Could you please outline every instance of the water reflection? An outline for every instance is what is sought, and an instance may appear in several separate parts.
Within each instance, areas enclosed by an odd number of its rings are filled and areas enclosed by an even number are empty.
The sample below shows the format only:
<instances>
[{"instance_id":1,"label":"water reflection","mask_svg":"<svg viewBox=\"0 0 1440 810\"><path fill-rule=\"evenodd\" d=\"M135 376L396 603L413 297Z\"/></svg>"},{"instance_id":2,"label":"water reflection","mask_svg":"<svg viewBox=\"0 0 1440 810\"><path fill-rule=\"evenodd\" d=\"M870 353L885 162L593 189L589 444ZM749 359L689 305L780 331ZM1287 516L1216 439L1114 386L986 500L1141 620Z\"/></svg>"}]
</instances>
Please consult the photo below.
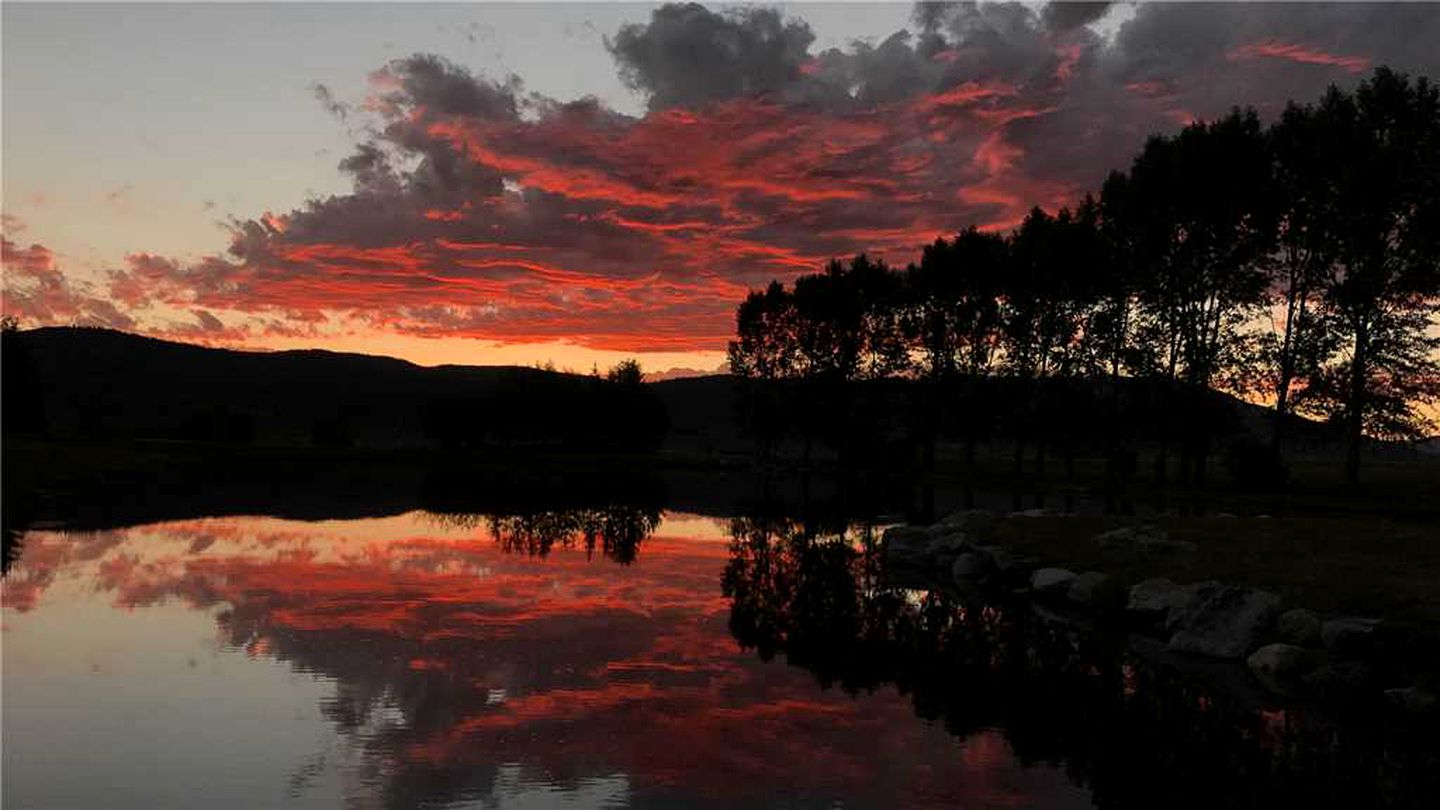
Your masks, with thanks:
<instances>
[{"instance_id":1,"label":"water reflection","mask_svg":"<svg viewBox=\"0 0 1440 810\"><path fill-rule=\"evenodd\" d=\"M466 528L486 526L504 551L545 558L556 545L566 548L582 546L589 560L598 546L603 556L622 564L628 564L634 560L642 541L656 530L662 520L659 508L623 505L611 505L599 508L556 510L536 510L518 514L428 513L440 524Z\"/></svg>"},{"instance_id":2,"label":"water reflection","mask_svg":"<svg viewBox=\"0 0 1440 810\"><path fill-rule=\"evenodd\" d=\"M1301 707L1253 706L1154 664L1120 639L1067 629L1016 606L967 603L947 593L903 589L887 578L875 527L836 520L794 520L780 514L723 521L623 505L567 510L522 509L487 514L414 512L388 518L311 522L250 517L210 518L89 532L28 531L20 561L4 579L4 805L9 806L510 806L938 806L1139 807L1271 804L1421 806L1437 789L1435 744L1424 730L1374 718L1332 718Z\"/></svg>"},{"instance_id":3,"label":"water reflection","mask_svg":"<svg viewBox=\"0 0 1440 810\"><path fill-rule=\"evenodd\" d=\"M986 730L961 741L915 718L906 702L888 689L857 696L816 688L807 672L739 650L726 625L732 603L716 588L731 557L725 523L672 515L660 522L644 510L586 517L531 514L442 519L420 512L389 518L311 523L263 518L211 518L88 533L28 532L23 557L5 581L5 806L318 806L397 807L465 805L820 806L1087 805L1089 799L1054 768L1020 766L1000 737ZM541 537L550 537L543 559L505 537ZM593 548L632 562L622 567L592 559ZM567 541L553 526L581 527Z\"/></svg>"},{"instance_id":4,"label":"water reflection","mask_svg":"<svg viewBox=\"0 0 1440 810\"><path fill-rule=\"evenodd\" d=\"M815 532L794 521L734 520L724 590L731 599L730 627L738 640L767 660L777 655L813 673L819 683L861 695L893 684L909 696L919 717L938 720L956 737L967 738L986 729L999 729L1020 762L1060 764L1077 784L1091 789L1096 806L1118 808L1244 806L1424 806L1440 793L1440 755L1430 726L1409 725L1400 717L1334 717L1300 707L1258 706L1211 689L1140 654L1123 639L1068 628L1022 605L998 606L964 601L947 593L907 591L887 584L874 534L867 530L840 535Z\"/></svg>"}]
</instances>

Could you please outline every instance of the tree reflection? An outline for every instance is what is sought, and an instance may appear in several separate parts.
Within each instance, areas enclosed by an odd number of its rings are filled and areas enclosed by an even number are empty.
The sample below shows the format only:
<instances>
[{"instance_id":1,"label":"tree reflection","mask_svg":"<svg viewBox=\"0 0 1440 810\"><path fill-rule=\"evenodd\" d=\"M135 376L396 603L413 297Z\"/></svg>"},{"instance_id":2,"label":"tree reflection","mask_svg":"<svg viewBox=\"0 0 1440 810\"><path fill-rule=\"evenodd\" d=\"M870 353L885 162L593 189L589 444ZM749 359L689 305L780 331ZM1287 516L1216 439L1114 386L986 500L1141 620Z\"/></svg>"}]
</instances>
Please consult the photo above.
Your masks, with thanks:
<instances>
[{"instance_id":1,"label":"tree reflection","mask_svg":"<svg viewBox=\"0 0 1440 810\"><path fill-rule=\"evenodd\" d=\"M732 521L731 557L723 577L722 592L732 600L730 632L746 647L754 647L766 661L782 651L791 663L809 669L827 687L838 682L848 691L873 688L886 676L884 650L893 639L896 623L904 608L900 593L882 586L873 530L867 525L854 533L822 534L811 530L806 523L785 519L739 519Z\"/></svg>"},{"instance_id":2,"label":"tree reflection","mask_svg":"<svg viewBox=\"0 0 1440 810\"><path fill-rule=\"evenodd\" d=\"M605 558L624 565L633 562L643 541L655 531L662 519L659 508L630 505L607 505L593 508L536 510L512 514L492 514L431 512L431 517L441 524L469 528L485 527L505 552L545 558L557 544L563 548L584 547L588 559L592 558L597 547Z\"/></svg>"},{"instance_id":3,"label":"tree reflection","mask_svg":"<svg viewBox=\"0 0 1440 810\"><path fill-rule=\"evenodd\" d=\"M809 670L824 687L837 684L852 693L892 684L910 697L916 713L964 739L991 727L1001 729L1021 763L1060 763L1075 782L1091 789L1098 807L1229 806L1276 802L1287 805L1411 806L1440 789L1440 752L1427 729L1380 711L1341 716L1305 707L1265 707L1206 687L1170 668L1153 664L1117 637L1077 630L1048 620L1021 604L987 605L939 591L908 591L886 584L882 551L869 528L850 534L820 534L793 520L740 519L732 522L730 556L721 587L731 603L730 630L738 642L767 660L782 653L790 664Z\"/></svg>"}]
</instances>

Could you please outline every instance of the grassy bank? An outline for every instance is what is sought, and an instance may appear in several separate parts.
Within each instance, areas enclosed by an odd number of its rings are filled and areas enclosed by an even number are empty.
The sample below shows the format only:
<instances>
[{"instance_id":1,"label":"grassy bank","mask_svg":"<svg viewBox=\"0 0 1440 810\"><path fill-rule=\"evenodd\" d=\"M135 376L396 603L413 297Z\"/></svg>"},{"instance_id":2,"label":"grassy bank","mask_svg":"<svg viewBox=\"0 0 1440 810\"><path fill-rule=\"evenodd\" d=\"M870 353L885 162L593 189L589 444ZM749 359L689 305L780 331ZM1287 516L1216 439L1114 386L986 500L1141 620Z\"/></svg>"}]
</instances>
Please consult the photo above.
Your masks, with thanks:
<instances>
[{"instance_id":1,"label":"grassy bank","mask_svg":"<svg viewBox=\"0 0 1440 810\"><path fill-rule=\"evenodd\" d=\"M1161 517L1146 523L1164 531L1170 540L1194 544L1193 550L1165 548L1147 550L1131 544L1106 546L1095 539L1100 532L1135 523L1114 518L1051 517L999 519L980 531L982 537L1052 566L1106 572L1128 585L1150 577L1166 577L1181 583L1213 579L1263 588L1279 594L1288 606L1309 608L1320 612L1382 617L1389 623L1429 634L1440 633L1440 527L1427 520L1374 517L1283 516L1279 517Z\"/></svg>"}]
</instances>

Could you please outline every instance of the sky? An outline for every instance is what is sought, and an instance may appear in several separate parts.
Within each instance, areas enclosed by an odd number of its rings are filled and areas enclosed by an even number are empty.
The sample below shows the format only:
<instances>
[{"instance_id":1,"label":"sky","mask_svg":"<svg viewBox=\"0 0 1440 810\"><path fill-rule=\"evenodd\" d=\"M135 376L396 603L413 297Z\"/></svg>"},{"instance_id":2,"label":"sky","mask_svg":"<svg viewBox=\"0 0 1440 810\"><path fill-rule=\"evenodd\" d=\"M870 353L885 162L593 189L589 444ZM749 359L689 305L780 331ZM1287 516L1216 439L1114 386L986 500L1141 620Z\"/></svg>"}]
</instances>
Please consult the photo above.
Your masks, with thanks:
<instances>
[{"instance_id":1,"label":"sky","mask_svg":"<svg viewBox=\"0 0 1440 810\"><path fill-rule=\"evenodd\" d=\"M1440 7L1424 4L795 4L775 6L599 4L6 4L0 5L4 310L27 324L94 324L211 345L259 348L317 347L399 356L419 363L542 364L587 371L635 355L652 374L717 369L738 304L748 289L815 270L828 258L864 251L901 265L933 238L968 226L1008 229L1030 208L1072 204L1137 151L1147 137L1245 104L1272 118L1288 99L1314 100L1332 83L1351 87L1381 63L1412 73L1440 76Z\"/></svg>"}]
</instances>

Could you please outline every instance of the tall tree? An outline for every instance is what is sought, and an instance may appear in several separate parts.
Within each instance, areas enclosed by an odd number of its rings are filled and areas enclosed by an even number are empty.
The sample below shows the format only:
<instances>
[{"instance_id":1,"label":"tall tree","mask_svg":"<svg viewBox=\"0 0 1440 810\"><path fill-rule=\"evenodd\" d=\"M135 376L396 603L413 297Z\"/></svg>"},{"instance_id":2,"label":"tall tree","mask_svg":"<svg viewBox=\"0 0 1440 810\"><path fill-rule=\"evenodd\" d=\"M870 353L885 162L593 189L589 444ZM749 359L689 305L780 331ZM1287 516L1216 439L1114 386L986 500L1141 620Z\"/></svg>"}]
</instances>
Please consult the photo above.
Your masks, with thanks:
<instances>
[{"instance_id":1,"label":"tall tree","mask_svg":"<svg viewBox=\"0 0 1440 810\"><path fill-rule=\"evenodd\" d=\"M1092 306L1085 326L1084 337L1096 367L1106 368L1112 379L1118 379L1124 370L1135 371L1142 366L1136 362L1135 347L1132 341L1140 277L1137 247L1137 215L1133 210L1134 196L1128 174L1114 170L1102 185L1100 199L1081 206L1081 221L1092 222L1094 229L1088 260Z\"/></svg>"},{"instance_id":2,"label":"tall tree","mask_svg":"<svg viewBox=\"0 0 1440 810\"><path fill-rule=\"evenodd\" d=\"M1317 108L1323 142L1335 251L1334 263L1323 295L1324 317L1343 343L1338 362L1325 368L1307 391L1306 406L1342 422L1346 436L1345 476L1350 483L1358 481L1363 435L1410 436L1422 431L1426 423L1415 405L1440 397L1440 339L1431 334L1440 304L1440 102L1436 89L1425 77L1411 82L1408 77L1381 67L1351 95L1332 87Z\"/></svg>"},{"instance_id":3,"label":"tall tree","mask_svg":"<svg viewBox=\"0 0 1440 810\"><path fill-rule=\"evenodd\" d=\"M1237 351L1246 346L1240 331L1264 300L1267 279L1262 266L1273 236L1273 199L1268 152L1256 113L1235 111L1218 121L1188 125L1176 138L1153 137L1133 164L1130 175L1135 196L1130 209L1137 222L1139 256L1149 272L1139 291L1148 318L1147 335L1160 350L1153 364L1166 378L1185 382L1185 440L1182 444L1182 478L1192 473L1203 478L1208 445L1206 402L1200 395L1225 367L1238 362Z\"/></svg>"},{"instance_id":4,"label":"tall tree","mask_svg":"<svg viewBox=\"0 0 1440 810\"><path fill-rule=\"evenodd\" d=\"M1269 292L1270 328L1259 335L1256 357L1259 366L1249 378L1264 385L1274 400L1274 422L1271 439L1272 449L1278 455L1297 387L1314 378L1324 360L1335 351L1333 336L1316 313L1316 301L1331 270L1335 256L1334 229L1329 226L1337 212L1328 179L1327 132L1322 118L1310 107L1291 103L1267 135L1271 150L1276 204L1275 240L1267 266L1270 277Z\"/></svg>"},{"instance_id":5,"label":"tall tree","mask_svg":"<svg viewBox=\"0 0 1440 810\"><path fill-rule=\"evenodd\" d=\"M884 262L872 261L862 253L847 263L832 259L823 272L800 277L795 281L793 294L800 359L806 375L841 382L886 377L904 369L908 361L901 315L901 285L899 276L891 272Z\"/></svg>"},{"instance_id":6,"label":"tall tree","mask_svg":"<svg viewBox=\"0 0 1440 810\"><path fill-rule=\"evenodd\" d=\"M918 374L925 378L944 379L957 374L978 375L990 371L1000 321L998 295L1004 269L1002 261L1006 247L1002 238L970 228L948 241L941 238L924 248L920 263L907 268L905 279L906 329L917 352Z\"/></svg>"},{"instance_id":7,"label":"tall tree","mask_svg":"<svg viewBox=\"0 0 1440 810\"><path fill-rule=\"evenodd\" d=\"M1261 263L1271 243L1274 221L1269 159L1256 113L1236 111L1216 122L1188 125L1177 138L1151 138L1130 172L1137 194L1130 211L1139 219L1141 257L1153 270L1141 294L1163 340L1162 366L1168 376L1199 386L1209 385L1228 358L1239 328L1262 301L1267 281Z\"/></svg>"},{"instance_id":8,"label":"tall tree","mask_svg":"<svg viewBox=\"0 0 1440 810\"><path fill-rule=\"evenodd\" d=\"M974 378L990 373L998 339L1000 282L1005 271L1003 261L1007 246L1003 238L970 227L949 241L941 237L923 249L920 264L908 267L905 277L905 325L914 356L913 369L924 386L916 418L923 436L923 467L928 473L934 470L935 443L946 411L958 411L965 437L966 469L973 469L976 436L987 416ZM941 407L941 399L960 405L958 409ZM925 510L929 512L931 491L927 486Z\"/></svg>"},{"instance_id":9,"label":"tall tree","mask_svg":"<svg viewBox=\"0 0 1440 810\"><path fill-rule=\"evenodd\" d=\"M728 358L732 372L742 377L773 381L797 375L799 361L794 303L791 295L779 281L773 281L762 291L752 291L738 307L736 321L736 338L728 343Z\"/></svg>"},{"instance_id":10,"label":"tall tree","mask_svg":"<svg viewBox=\"0 0 1440 810\"><path fill-rule=\"evenodd\" d=\"M786 432L789 421L788 400L782 388L783 382L801 373L796 312L792 295L779 281L773 281L763 290L750 292L737 309L735 339L728 343L728 357L732 373L745 379L744 394L737 406L742 410L740 418L756 439L756 450L762 462L769 461Z\"/></svg>"}]
</instances>

